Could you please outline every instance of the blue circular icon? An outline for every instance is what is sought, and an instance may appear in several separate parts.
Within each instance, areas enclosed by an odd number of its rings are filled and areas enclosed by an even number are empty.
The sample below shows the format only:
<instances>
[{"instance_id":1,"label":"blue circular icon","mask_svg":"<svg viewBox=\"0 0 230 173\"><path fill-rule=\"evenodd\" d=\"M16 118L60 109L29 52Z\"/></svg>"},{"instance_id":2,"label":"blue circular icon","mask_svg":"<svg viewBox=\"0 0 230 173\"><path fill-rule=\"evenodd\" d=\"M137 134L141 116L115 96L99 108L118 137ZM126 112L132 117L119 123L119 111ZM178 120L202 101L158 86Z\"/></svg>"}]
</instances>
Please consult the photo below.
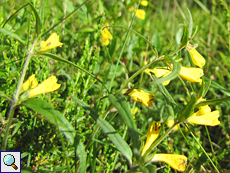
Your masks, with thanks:
<instances>
[{"instance_id":1,"label":"blue circular icon","mask_svg":"<svg viewBox=\"0 0 230 173\"><path fill-rule=\"evenodd\" d=\"M15 159L13 155L9 154L5 155L3 160L4 162L7 166L11 166L15 161Z\"/></svg>"}]
</instances>

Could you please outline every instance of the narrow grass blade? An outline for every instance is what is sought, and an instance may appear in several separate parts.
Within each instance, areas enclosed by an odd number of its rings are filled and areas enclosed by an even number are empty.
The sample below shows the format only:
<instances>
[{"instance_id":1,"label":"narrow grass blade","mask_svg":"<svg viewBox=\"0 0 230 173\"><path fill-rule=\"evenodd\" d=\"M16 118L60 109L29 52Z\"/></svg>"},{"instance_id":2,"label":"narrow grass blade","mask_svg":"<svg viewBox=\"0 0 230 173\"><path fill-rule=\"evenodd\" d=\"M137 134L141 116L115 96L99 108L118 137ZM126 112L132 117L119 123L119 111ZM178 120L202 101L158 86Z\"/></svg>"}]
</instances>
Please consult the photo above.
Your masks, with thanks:
<instances>
[{"instance_id":1,"label":"narrow grass blade","mask_svg":"<svg viewBox=\"0 0 230 173\"><path fill-rule=\"evenodd\" d=\"M26 3L26 4L22 6L11 15L4 23L2 27L4 28L4 27L7 23L7 22L11 20L14 16L15 15L22 9L28 5L30 3Z\"/></svg>"},{"instance_id":2,"label":"narrow grass blade","mask_svg":"<svg viewBox=\"0 0 230 173\"><path fill-rule=\"evenodd\" d=\"M43 36L47 33L52 30L60 24L70 17L79 9L86 3L90 0L85 0L82 4L77 7L74 11L69 14L64 18L60 20L61 21L55 24L50 28L46 31L42 33L42 37Z\"/></svg>"},{"instance_id":3,"label":"narrow grass blade","mask_svg":"<svg viewBox=\"0 0 230 173\"><path fill-rule=\"evenodd\" d=\"M29 2L29 4L35 15L36 21L36 29L37 37L41 32L41 21L39 16L36 10L31 2Z\"/></svg>"},{"instance_id":4,"label":"narrow grass blade","mask_svg":"<svg viewBox=\"0 0 230 173\"><path fill-rule=\"evenodd\" d=\"M132 152L129 146L126 142L116 131L109 123L98 115L97 112L84 102L74 97L73 98L74 101L85 109L86 113L90 115L102 129L104 133L106 133L110 139L117 148L128 160L131 165L132 161Z\"/></svg>"},{"instance_id":5,"label":"narrow grass blade","mask_svg":"<svg viewBox=\"0 0 230 173\"><path fill-rule=\"evenodd\" d=\"M53 59L56 60L66 63L78 68L79 69L84 72L91 76L102 84L104 88L108 91L108 88L104 85L102 81L100 80L95 76L86 70L75 64L65 59L54 54L48 53L40 53L39 55L45 56Z\"/></svg>"},{"instance_id":6,"label":"narrow grass blade","mask_svg":"<svg viewBox=\"0 0 230 173\"><path fill-rule=\"evenodd\" d=\"M52 105L40 99L36 98L31 98L21 104L27 107L31 109L39 114L41 114L42 117L51 123L57 126L62 131L72 144L74 143L75 131L74 129L68 120L58 111L54 109Z\"/></svg>"},{"instance_id":7,"label":"narrow grass blade","mask_svg":"<svg viewBox=\"0 0 230 173\"><path fill-rule=\"evenodd\" d=\"M14 38L20 42L23 46L25 46L25 42L16 34L6 29L0 27L0 32L2 32L2 33Z\"/></svg>"},{"instance_id":8,"label":"narrow grass blade","mask_svg":"<svg viewBox=\"0 0 230 173\"><path fill-rule=\"evenodd\" d=\"M115 97L115 96L110 94L109 96L108 96L111 103L116 107L118 111L125 121L128 126L129 131L133 141L133 147L137 149L139 148L138 141L138 137L137 128L132 115L130 111L130 106L123 95L121 94Z\"/></svg>"}]
</instances>

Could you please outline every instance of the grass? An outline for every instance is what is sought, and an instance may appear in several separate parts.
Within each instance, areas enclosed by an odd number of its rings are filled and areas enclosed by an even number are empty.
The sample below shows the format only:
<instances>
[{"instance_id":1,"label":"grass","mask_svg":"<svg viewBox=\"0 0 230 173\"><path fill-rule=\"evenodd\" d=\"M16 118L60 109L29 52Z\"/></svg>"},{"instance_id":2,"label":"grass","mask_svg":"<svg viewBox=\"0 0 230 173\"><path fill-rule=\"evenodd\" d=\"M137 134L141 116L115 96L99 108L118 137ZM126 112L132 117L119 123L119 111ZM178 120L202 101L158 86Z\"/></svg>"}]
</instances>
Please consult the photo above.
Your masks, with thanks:
<instances>
[{"instance_id":1,"label":"grass","mask_svg":"<svg viewBox=\"0 0 230 173\"><path fill-rule=\"evenodd\" d=\"M220 99L230 96L229 85L230 81L229 68L230 39L229 24L229 2L221 0L204 1L149 1L148 6L138 6L139 1L49 1L34 1L30 4L23 0L19 1L0 1L1 51L0 60L0 118L2 150L11 151L22 151L21 167L24 172L144 172L177 172L172 168L163 162L144 163L139 155L145 143L149 124L153 121L160 121L162 129L158 138L165 137L159 145L153 144L150 154L159 153L165 153L185 155L188 159L185 172L230 172L229 159L230 146L229 139L229 114L230 104L228 100L209 105L213 111L217 109L220 113L219 126L211 126L195 125L185 122L180 124L181 129L173 131L167 135L167 120L176 118L190 101L192 92L198 94L202 87L197 83L192 83L183 79L185 86L178 77L178 73L171 77L171 83L164 87L158 84L154 84L150 76L142 71L139 75L134 74L146 64L153 63L149 68L162 67L167 63L174 63L189 67L196 67L193 63L187 50L183 49L177 52L169 59L165 56L180 48L184 25L189 26L189 15L187 7L191 13L193 21L193 34L198 29L190 44L197 45L196 50L207 60L203 68L205 85L211 78L211 82L205 100ZM46 94L42 94L32 99L17 101L15 107L11 106L15 103L14 98L25 66L25 62L36 38L38 38L24 80L34 73L39 84L52 75L56 76L61 87L57 90ZM141 89L156 96L152 106L148 107L132 99L125 92L134 88ZM52 49L42 55L38 50L37 43L48 38L52 33L57 33L63 46ZM107 46L103 45L101 33L105 24L112 25L119 25L127 28L115 27L107 28L112 36ZM144 21L134 16L134 11L129 11L131 7L145 10L146 14ZM156 55L149 44L141 37L130 30L136 31L152 43L158 52L158 58L162 58L162 62L155 63ZM115 96L122 108L118 107L114 104L110 94ZM12 33L17 34L26 45L21 44ZM134 116L130 113L129 107L138 109ZM132 75L136 76L121 90ZM122 99L118 100L118 90L123 94ZM198 108L194 104L190 109L196 112ZM8 136L7 143L4 148L4 141ZM12 123L9 116L12 111ZM189 131L184 128L187 124ZM176 104L171 103L173 98ZM6 133L9 126L9 134Z\"/></svg>"}]
</instances>

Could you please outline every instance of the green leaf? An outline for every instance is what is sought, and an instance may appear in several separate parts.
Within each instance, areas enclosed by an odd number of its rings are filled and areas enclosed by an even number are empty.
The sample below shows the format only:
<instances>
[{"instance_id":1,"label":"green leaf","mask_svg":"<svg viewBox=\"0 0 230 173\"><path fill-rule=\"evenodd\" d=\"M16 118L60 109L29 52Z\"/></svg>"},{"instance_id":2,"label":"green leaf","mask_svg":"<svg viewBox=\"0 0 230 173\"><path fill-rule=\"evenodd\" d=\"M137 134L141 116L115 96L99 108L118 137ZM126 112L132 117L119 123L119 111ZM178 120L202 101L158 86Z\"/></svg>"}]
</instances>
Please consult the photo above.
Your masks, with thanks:
<instances>
[{"instance_id":1,"label":"green leaf","mask_svg":"<svg viewBox=\"0 0 230 173\"><path fill-rule=\"evenodd\" d=\"M87 154L85 150L85 148L78 135L75 136L74 147L75 145L77 155L79 159L79 165L80 163L79 170L78 172L83 173L85 173L86 172L87 164L86 165Z\"/></svg>"},{"instance_id":2,"label":"green leaf","mask_svg":"<svg viewBox=\"0 0 230 173\"><path fill-rule=\"evenodd\" d=\"M132 152L129 146L126 142L107 121L100 117L94 109L93 109L84 102L74 97L73 98L74 102L75 101L81 106L85 109L86 113L90 115L102 129L104 133L106 133L110 139L120 152L127 158L131 165L132 161Z\"/></svg>"},{"instance_id":3,"label":"green leaf","mask_svg":"<svg viewBox=\"0 0 230 173\"><path fill-rule=\"evenodd\" d=\"M157 85L161 93L162 93L166 100L168 104L175 106L177 106L177 105L170 93L168 91L163 84L159 83ZM155 79L153 80L158 80L158 78L152 74L152 77Z\"/></svg>"},{"instance_id":4,"label":"green leaf","mask_svg":"<svg viewBox=\"0 0 230 173\"><path fill-rule=\"evenodd\" d=\"M192 93L191 98L188 104L179 112L177 116L177 121L175 122L183 122L191 116L194 111L195 104L197 103L197 98L195 94L193 94Z\"/></svg>"},{"instance_id":5,"label":"green leaf","mask_svg":"<svg viewBox=\"0 0 230 173\"><path fill-rule=\"evenodd\" d=\"M55 110L51 104L44 101L40 99L36 98L31 98L21 104L27 107L31 109L39 114L41 114L42 117L51 123L55 125L62 131L72 144L74 143L75 131L71 124L69 122L64 116L64 115L59 112L60 111Z\"/></svg>"},{"instance_id":6,"label":"green leaf","mask_svg":"<svg viewBox=\"0 0 230 173\"><path fill-rule=\"evenodd\" d=\"M107 89L108 92L108 88L104 85L102 81L100 80L95 76L91 73L77 65L65 59L54 54L48 53L39 53L39 55L45 56L53 59L56 60L69 64L77 68L91 76L102 84L105 89Z\"/></svg>"},{"instance_id":7,"label":"green leaf","mask_svg":"<svg viewBox=\"0 0 230 173\"><path fill-rule=\"evenodd\" d=\"M208 105L212 104L216 104L222 102L230 100L230 96L222 98L207 100L208 101L203 101L195 105L197 107Z\"/></svg>"},{"instance_id":8,"label":"green leaf","mask_svg":"<svg viewBox=\"0 0 230 173\"><path fill-rule=\"evenodd\" d=\"M172 71L168 76L157 79L156 79L154 82L150 83L154 85L159 84L168 80L172 80L178 76L180 72L181 68L181 65L173 59L171 58L170 58L173 63L173 69Z\"/></svg>"},{"instance_id":9,"label":"green leaf","mask_svg":"<svg viewBox=\"0 0 230 173\"><path fill-rule=\"evenodd\" d=\"M2 32L2 33L14 38L20 42L23 46L25 46L25 42L16 34L6 29L0 27L0 32Z\"/></svg>"},{"instance_id":10,"label":"green leaf","mask_svg":"<svg viewBox=\"0 0 230 173\"><path fill-rule=\"evenodd\" d=\"M133 140L133 147L137 149L139 148L138 141L138 136L139 136L137 132L137 128L132 115L130 111L130 106L123 95L121 94L120 94L115 97L116 96L109 94L111 95L108 95L110 102L116 107L118 111L125 121L128 126L129 131Z\"/></svg>"},{"instance_id":11,"label":"green leaf","mask_svg":"<svg viewBox=\"0 0 230 173\"><path fill-rule=\"evenodd\" d=\"M189 25L188 30L189 34L189 38L191 38L192 34L193 24L193 19L190 11L187 7L187 9L189 16Z\"/></svg>"},{"instance_id":12,"label":"green leaf","mask_svg":"<svg viewBox=\"0 0 230 173\"><path fill-rule=\"evenodd\" d=\"M188 42L189 36L189 31L187 26L185 24L183 27L183 35L181 39L181 44L182 46L186 46Z\"/></svg>"},{"instance_id":13,"label":"green leaf","mask_svg":"<svg viewBox=\"0 0 230 173\"><path fill-rule=\"evenodd\" d=\"M31 2L29 2L29 4L35 15L36 21L36 29L37 37L41 32L41 21L39 16L35 8Z\"/></svg>"}]
</instances>

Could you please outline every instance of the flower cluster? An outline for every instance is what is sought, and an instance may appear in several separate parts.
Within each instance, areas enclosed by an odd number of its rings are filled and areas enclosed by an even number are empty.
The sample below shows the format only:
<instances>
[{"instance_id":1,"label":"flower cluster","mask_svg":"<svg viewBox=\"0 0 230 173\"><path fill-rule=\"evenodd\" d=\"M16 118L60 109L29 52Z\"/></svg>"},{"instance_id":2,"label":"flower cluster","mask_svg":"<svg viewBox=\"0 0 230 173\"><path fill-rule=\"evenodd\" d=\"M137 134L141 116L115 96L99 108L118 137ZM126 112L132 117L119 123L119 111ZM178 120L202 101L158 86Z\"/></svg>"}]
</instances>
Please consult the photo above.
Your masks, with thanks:
<instances>
[{"instance_id":1,"label":"flower cluster","mask_svg":"<svg viewBox=\"0 0 230 173\"><path fill-rule=\"evenodd\" d=\"M197 52L193 45L188 44L187 49L193 62L197 67L181 67L179 74L180 77L190 82L195 82L202 83L203 70L202 68L205 64L205 60L202 55ZM194 113L190 116L188 114L187 122L195 124L202 125L215 126L220 124L220 121L218 119L219 115L219 111L211 111L211 108L207 105L203 106L200 106L198 111ZM156 154L152 157L151 161L159 161L164 162L170 165L174 169L181 171L185 171L187 161L187 157L183 155L173 154ZM141 153L141 157L145 157L150 152L151 146L154 147L154 142L158 137L161 130L161 123L154 121L149 125L146 141ZM127 94L134 100L140 102L145 106L152 107L153 101L155 98L154 94L147 93L142 90L138 89L134 89ZM151 73L155 74L158 78L167 76L173 71L173 65L168 67L156 67L153 69L146 69L144 72L151 76ZM177 130L179 126L179 121L175 126L175 120L173 119L167 122L167 126L170 127L174 126L173 130ZM170 80L161 83L165 86L169 84ZM199 101L204 101L204 99L199 99ZM195 104L197 101L195 99Z\"/></svg>"},{"instance_id":2,"label":"flower cluster","mask_svg":"<svg viewBox=\"0 0 230 173\"><path fill-rule=\"evenodd\" d=\"M34 74L32 74L27 80L27 81L23 83L21 91L21 93L27 91L27 98L30 98L35 97L40 94L45 93L51 92L57 90L62 85L57 83L57 78L54 76L52 76L47 79L40 84L38 86L38 83L36 79Z\"/></svg>"}]
</instances>

